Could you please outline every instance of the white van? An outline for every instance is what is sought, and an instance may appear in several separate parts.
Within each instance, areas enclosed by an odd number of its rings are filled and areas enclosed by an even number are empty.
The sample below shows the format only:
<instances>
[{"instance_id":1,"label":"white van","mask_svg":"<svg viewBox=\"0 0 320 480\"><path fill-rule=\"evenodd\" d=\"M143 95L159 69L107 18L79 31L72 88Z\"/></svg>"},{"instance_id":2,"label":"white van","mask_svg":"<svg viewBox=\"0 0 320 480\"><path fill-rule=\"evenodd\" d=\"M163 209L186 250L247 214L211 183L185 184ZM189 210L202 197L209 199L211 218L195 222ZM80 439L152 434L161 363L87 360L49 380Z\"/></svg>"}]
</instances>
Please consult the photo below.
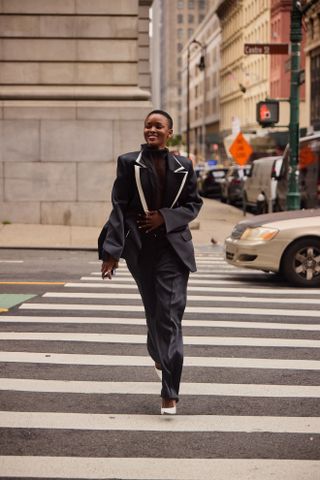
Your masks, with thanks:
<instances>
[{"instance_id":1,"label":"white van","mask_svg":"<svg viewBox=\"0 0 320 480\"><path fill-rule=\"evenodd\" d=\"M253 162L247 178L246 179L244 185L243 209L245 210L249 207L253 208L256 213L262 213L273 212L276 198L276 192L277 178L280 173L282 162L282 156L272 156L258 159Z\"/></svg>"},{"instance_id":2,"label":"white van","mask_svg":"<svg viewBox=\"0 0 320 480\"><path fill-rule=\"evenodd\" d=\"M313 208L319 208L320 204L320 132L315 132L308 136L300 138L299 143L299 167L297 172L300 196L300 207L308 209ZM276 195L276 209L281 211L286 210L287 204L288 181L289 171L289 148L287 146L283 156L283 162L277 184Z\"/></svg>"}]
</instances>

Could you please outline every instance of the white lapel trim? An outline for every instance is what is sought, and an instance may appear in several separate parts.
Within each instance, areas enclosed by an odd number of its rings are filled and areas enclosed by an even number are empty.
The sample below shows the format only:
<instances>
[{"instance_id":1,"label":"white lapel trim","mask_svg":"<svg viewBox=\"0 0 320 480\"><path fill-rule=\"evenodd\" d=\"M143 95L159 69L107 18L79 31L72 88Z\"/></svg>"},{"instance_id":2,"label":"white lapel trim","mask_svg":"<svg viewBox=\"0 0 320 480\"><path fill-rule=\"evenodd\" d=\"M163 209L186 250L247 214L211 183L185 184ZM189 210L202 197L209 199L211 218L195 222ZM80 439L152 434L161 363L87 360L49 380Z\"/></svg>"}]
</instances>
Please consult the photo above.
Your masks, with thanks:
<instances>
[{"instance_id":1,"label":"white lapel trim","mask_svg":"<svg viewBox=\"0 0 320 480\"><path fill-rule=\"evenodd\" d=\"M183 165L181 164L177 158L173 155L174 159L175 159L179 166L175 171L174 169L174 173L177 173L184 169Z\"/></svg>"},{"instance_id":2,"label":"white lapel trim","mask_svg":"<svg viewBox=\"0 0 320 480\"><path fill-rule=\"evenodd\" d=\"M144 193L141 182L140 173L140 171L141 167L146 168L140 161L141 160L142 152L140 152L136 162L139 165L134 165L135 173L135 178L139 196L142 207L145 213L148 211L148 208Z\"/></svg>"},{"instance_id":3,"label":"white lapel trim","mask_svg":"<svg viewBox=\"0 0 320 480\"><path fill-rule=\"evenodd\" d=\"M180 187L175 198L170 207L171 208L173 208L174 205L177 201L181 193L186 181L188 173L183 166L175 156L173 154L174 159L175 159L179 166L175 171L174 169L174 173L180 173L184 175L184 176L181 182Z\"/></svg>"}]
</instances>

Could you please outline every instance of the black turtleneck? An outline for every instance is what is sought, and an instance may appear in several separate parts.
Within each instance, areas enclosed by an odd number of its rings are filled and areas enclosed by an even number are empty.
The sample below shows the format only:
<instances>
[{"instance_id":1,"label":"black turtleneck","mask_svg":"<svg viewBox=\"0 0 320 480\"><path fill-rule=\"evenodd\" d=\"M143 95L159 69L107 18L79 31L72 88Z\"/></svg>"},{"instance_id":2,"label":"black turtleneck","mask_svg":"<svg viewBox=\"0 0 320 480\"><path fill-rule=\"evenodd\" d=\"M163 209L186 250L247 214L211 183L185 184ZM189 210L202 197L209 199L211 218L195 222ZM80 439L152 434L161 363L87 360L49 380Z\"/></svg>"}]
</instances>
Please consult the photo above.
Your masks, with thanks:
<instances>
[{"instance_id":1,"label":"black turtleneck","mask_svg":"<svg viewBox=\"0 0 320 480\"><path fill-rule=\"evenodd\" d=\"M163 205L163 201L165 189L166 174L167 168L167 160L168 150L167 148L161 149L157 149L153 148L146 144L142 146L143 154L143 158L146 165L149 170L150 178L152 185L154 194L152 204L149 208L153 210L159 210Z\"/></svg>"}]
</instances>

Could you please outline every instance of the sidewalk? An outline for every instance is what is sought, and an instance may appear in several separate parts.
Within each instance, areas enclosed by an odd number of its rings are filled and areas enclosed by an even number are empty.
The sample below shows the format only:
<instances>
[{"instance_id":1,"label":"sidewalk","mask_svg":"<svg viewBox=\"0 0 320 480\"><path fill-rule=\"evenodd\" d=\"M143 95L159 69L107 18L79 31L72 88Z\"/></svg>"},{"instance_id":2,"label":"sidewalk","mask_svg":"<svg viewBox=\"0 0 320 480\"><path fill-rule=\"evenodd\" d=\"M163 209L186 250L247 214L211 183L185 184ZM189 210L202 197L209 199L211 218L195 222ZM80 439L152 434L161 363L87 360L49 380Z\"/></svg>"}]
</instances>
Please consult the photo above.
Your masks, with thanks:
<instances>
[{"instance_id":1,"label":"sidewalk","mask_svg":"<svg viewBox=\"0 0 320 480\"><path fill-rule=\"evenodd\" d=\"M14 247L27 248L56 248L97 249L97 239L101 229L100 227L67 226L55 225L13 224L0 225L0 248L10 248ZM209 245L213 243L217 243L223 245L224 240L229 234L236 223L244 218L242 211L236 208L211 199L204 199L204 204L199 216L191 225L193 240L195 245Z\"/></svg>"}]
</instances>

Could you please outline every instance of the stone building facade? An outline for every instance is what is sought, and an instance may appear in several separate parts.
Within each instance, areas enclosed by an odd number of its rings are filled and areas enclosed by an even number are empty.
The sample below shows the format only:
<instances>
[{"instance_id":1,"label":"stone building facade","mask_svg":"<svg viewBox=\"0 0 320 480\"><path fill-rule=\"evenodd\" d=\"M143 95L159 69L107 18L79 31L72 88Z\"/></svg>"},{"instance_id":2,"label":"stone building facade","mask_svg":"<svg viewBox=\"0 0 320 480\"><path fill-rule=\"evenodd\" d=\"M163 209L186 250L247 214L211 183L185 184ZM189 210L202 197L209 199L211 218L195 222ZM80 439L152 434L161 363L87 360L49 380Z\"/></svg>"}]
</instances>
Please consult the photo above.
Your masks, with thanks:
<instances>
[{"instance_id":1,"label":"stone building facade","mask_svg":"<svg viewBox=\"0 0 320 480\"><path fill-rule=\"evenodd\" d=\"M217 0L211 8L188 42L183 51L182 58L184 67L182 81L182 98L187 99L187 69L189 67L190 113L190 150L195 156L198 161L203 161L213 157L213 145L220 143L220 110L219 106L220 102L219 96L220 86L220 53L221 33L219 20L216 14ZM181 119L182 131L185 137L187 126L187 102L181 102L182 106L180 111ZM188 48L190 52L190 59L189 66L187 64L188 54ZM204 68L199 68L201 57L202 59Z\"/></svg>"},{"instance_id":2,"label":"stone building facade","mask_svg":"<svg viewBox=\"0 0 320 480\"><path fill-rule=\"evenodd\" d=\"M151 107L150 96L149 39L149 9L153 0L1 0L0 5L0 110L0 221L35 223L83 225L102 225L110 206L111 186L114 178L116 157L121 153L139 148L142 139L142 121Z\"/></svg>"},{"instance_id":3,"label":"stone building facade","mask_svg":"<svg viewBox=\"0 0 320 480\"><path fill-rule=\"evenodd\" d=\"M226 134L231 132L232 124L236 117L242 126L245 122L245 117L243 95L239 85L243 83L243 69L244 55L243 51L244 37L244 17L243 6L244 0L239 0L235 2L231 0L220 1L217 11L221 26L221 47L220 94L220 128L221 132Z\"/></svg>"},{"instance_id":4,"label":"stone building facade","mask_svg":"<svg viewBox=\"0 0 320 480\"><path fill-rule=\"evenodd\" d=\"M153 44L152 49L160 58L160 75L158 79L158 84L154 83L154 96L160 99L160 106L169 112L173 118L175 127L175 133L181 133L181 117L180 113L183 105L182 90L182 79L184 64L183 66L182 55L183 47L191 37L199 24L204 18L213 0L155 0L152 9L154 18L160 18L161 28L156 31L158 34L154 36L152 40ZM155 90L159 88L159 95Z\"/></svg>"}]
</instances>

